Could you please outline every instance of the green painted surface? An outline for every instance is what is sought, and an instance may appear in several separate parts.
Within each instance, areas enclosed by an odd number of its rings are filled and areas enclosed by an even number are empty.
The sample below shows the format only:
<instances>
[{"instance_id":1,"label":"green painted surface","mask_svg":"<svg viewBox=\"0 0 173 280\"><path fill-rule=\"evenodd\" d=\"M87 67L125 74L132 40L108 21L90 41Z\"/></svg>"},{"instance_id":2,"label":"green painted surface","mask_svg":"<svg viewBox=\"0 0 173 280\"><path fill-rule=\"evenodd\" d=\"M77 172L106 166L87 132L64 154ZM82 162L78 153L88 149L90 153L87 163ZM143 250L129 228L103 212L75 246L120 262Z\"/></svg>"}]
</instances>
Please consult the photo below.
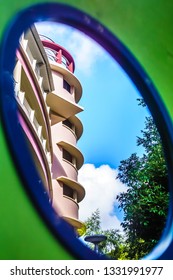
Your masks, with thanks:
<instances>
[{"instance_id":1,"label":"green painted surface","mask_svg":"<svg viewBox=\"0 0 173 280\"><path fill-rule=\"evenodd\" d=\"M59 2L64 3L68 3L86 12L96 18L115 34L131 51L145 69L157 88L166 106L169 113L173 118L173 112L172 108L173 102L173 35L173 0L143 0L139 1L133 0L86 0L80 0L72 1L68 0ZM0 217L1 224L0 227L0 259L69 259L73 257L54 239L38 215L24 192L16 172L7 147L4 138L3 132L1 127L0 132ZM1 0L0 3L1 16L0 21L0 35L1 41L4 29L13 16L21 9L26 8L31 4L45 2L53 2L51 1L29 0L21 1Z\"/></svg>"},{"instance_id":2,"label":"green painted surface","mask_svg":"<svg viewBox=\"0 0 173 280\"><path fill-rule=\"evenodd\" d=\"M5 140L2 134L2 129L1 127L0 140L0 178L1 182L0 187L0 253L0 259L71 259L71 257L54 238L40 218L24 191L24 190L17 176L7 148Z\"/></svg>"}]
</instances>

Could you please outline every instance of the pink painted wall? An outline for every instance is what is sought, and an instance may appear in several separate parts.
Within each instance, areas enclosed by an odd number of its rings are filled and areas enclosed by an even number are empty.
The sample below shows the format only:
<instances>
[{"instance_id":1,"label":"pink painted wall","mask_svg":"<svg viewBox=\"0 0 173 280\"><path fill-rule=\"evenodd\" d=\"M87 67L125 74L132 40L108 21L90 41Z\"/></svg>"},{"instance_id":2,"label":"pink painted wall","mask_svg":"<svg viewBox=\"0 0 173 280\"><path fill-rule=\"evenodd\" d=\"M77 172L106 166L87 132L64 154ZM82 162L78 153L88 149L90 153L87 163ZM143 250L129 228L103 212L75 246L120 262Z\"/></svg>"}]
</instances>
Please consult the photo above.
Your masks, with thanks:
<instances>
[{"instance_id":1,"label":"pink painted wall","mask_svg":"<svg viewBox=\"0 0 173 280\"><path fill-rule=\"evenodd\" d=\"M54 83L55 90L52 92L55 94L57 94L62 97L74 103L75 103L74 95L68 92L67 90L63 88L63 75L57 72L53 71L52 70L52 75Z\"/></svg>"},{"instance_id":2,"label":"pink painted wall","mask_svg":"<svg viewBox=\"0 0 173 280\"><path fill-rule=\"evenodd\" d=\"M69 198L63 196L63 189L60 183L55 180L54 179L52 183L53 191L53 203L52 205L56 212L61 216L63 215L64 216L71 217L77 219L78 219L78 204L73 200Z\"/></svg>"},{"instance_id":3,"label":"pink painted wall","mask_svg":"<svg viewBox=\"0 0 173 280\"><path fill-rule=\"evenodd\" d=\"M61 123L58 124L53 126L51 132L52 130L52 135L53 139L55 135L56 138L57 143L58 142L61 141L65 141L72 144L72 145L76 146L77 144L77 140L74 132L66 126Z\"/></svg>"}]
</instances>

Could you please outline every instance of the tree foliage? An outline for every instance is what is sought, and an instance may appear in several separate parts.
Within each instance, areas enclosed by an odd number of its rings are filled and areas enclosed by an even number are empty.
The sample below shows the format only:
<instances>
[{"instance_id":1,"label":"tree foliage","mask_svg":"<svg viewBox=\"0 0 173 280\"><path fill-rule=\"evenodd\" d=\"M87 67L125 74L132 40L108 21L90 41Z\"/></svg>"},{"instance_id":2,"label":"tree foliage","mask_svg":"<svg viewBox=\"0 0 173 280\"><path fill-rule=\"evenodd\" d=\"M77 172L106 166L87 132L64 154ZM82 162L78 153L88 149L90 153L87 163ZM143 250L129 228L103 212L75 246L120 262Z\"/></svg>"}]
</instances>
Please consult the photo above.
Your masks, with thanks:
<instances>
[{"instance_id":1,"label":"tree foliage","mask_svg":"<svg viewBox=\"0 0 173 280\"><path fill-rule=\"evenodd\" d=\"M121 193L117 197L119 204L119 208L123 209L124 213L124 218L122 225L127 237L128 257L132 259L140 258L149 253L154 246L159 240L165 225L168 207L168 201L169 197L168 188L168 177L166 164L160 136L154 122L152 117L146 117L144 130L141 131L142 135L141 137L137 137L137 145L142 146L144 150L143 156L138 156L135 152L127 159L120 162L118 177L120 181L128 186L127 192ZM143 101L140 101L140 105L144 106Z\"/></svg>"},{"instance_id":2,"label":"tree foliage","mask_svg":"<svg viewBox=\"0 0 173 280\"><path fill-rule=\"evenodd\" d=\"M124 214L124 218L121 224L126 235L121 236L119 231L115 229L102 230L101 227L100 214L98 208L86 222L86 235L101 234L105 234L107 237L107 241L103 242L100 247L103 253L114 259L140 259L151 251L160 238L165 225L167 216L169 195L168 188L168 179L167 168L165 160L160 136L154 122L152 117L150 116L145 119L144 129L140 131L142 136L137 136L137 145L142 147L144 152L142 156L140 156L136 153L131 154L129 158L121 161L118 170L118 179L128 187L126 192L120 193L117 197L119 204L119 208L123 210ZM139 105L146 106L143 100L139 99Z\"/></svg>"},{"instance_id":3,"label":"tree foliage","mask_svg":"<svg viewBox=\"0 0 173 280\"><path fill-rule=\"evenodd\" d=\"M101 228L101 224L100 213L99 209L96 209L96 211L92 213L91 217L88 218L85 223L86 228L86 232L85 235L90 235L101 234L106 236L107 238L107 240L100 243L99 247L99 251L104 254L111 258L116 259L118 259L120 256L120 249L119 247L120 245L123 241L123 239L118 229L110 229L104 230ZM93 250L93 246L91 245L90 246Z\"/></svg>"}]
</instances>

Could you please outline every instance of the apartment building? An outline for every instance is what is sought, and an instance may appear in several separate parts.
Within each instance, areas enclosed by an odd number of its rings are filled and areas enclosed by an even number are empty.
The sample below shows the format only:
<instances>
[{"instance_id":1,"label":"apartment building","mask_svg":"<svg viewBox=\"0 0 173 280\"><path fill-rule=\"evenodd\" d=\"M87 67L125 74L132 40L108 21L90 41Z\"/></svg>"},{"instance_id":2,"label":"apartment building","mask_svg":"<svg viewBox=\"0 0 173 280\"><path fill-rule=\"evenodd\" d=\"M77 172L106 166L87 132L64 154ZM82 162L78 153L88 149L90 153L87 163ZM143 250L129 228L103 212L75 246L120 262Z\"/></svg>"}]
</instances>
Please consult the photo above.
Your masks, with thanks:
<instances>
[{"instance_id":1,"label":"apartment building","mask_svg":"<svg viewBox=\"0 0 173 280\"><path fill-rule=\"evenodd\" d=\"M79 203L84 199L85 193L85 189L78 181L78 171L83 164L84 160L82 153L77 147L77 142L81 136L83 131L83 127L81 121L76 115L84 110L78 103L82 95L82 87L80 82L74 74L75 66L74 59L68 51L48 38L38 34L34 25L28 31L21 36L18 49L16 53L16 63L14 71L15 93L18 106L18 117L34 161L45 189L49 196L49 200L57 214L62 217L72 226L76 229L81 228L83 224L79 219Z\"/></svg>"}]
</instances>

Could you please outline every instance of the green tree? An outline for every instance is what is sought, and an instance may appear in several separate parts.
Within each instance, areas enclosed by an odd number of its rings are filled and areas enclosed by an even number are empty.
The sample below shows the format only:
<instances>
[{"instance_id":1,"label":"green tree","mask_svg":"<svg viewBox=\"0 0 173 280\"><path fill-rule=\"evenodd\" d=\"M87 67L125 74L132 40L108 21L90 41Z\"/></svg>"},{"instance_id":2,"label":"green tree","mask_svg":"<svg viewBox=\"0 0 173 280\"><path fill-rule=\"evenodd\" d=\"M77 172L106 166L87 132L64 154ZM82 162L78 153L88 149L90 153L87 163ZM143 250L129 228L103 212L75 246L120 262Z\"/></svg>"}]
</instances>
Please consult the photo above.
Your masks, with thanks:
<instances>
[{"instance_id":1,"label":"green tree","mask_svg":"<svg viewBox=\"0 0 173 280\"><path fill-rule=\"evenodd\" d=\"M97 210L90 215L92 216L88 218L85 223L86 229L85 235L89 235L102 234L106 236L107 238L107 240L100 243L99 248L100 252L106 255L111 258L116 259L118 259L120 256L121 251L120 250L120 246L123 242L123 239L119 231L120 230L112 229L102 230L101 225L100 213L99 209L95 209ZM92 250L94 246L91 243L90 247Z\"/></svg>"},{"instance_id":2,"label":"green tree","mask_svg":"<svg viewBox=\"0 0 173 280\"><path fill-rule=\"evenodd\" d=\"M168 207L169 192L168 191L168 177L166 164L160 136L154 122L152 117L146 117L144 130L142 130L142 137L137 137L137 145L144 147L144 153L141 157L134 153L127 159L120 162L118 177L120 181L128 186L127 192L121 193L117 197L119 204L119 208L123 209L124 213L124 218L122 225L127 237L127 244L126 249L128 252L128 256L131 259L137 259L142 257L151 251L151 250L158 241L161 235L165 225ZM140 100L140 105L145 106L142 100Z\"/></svg>"}]
</instances>

